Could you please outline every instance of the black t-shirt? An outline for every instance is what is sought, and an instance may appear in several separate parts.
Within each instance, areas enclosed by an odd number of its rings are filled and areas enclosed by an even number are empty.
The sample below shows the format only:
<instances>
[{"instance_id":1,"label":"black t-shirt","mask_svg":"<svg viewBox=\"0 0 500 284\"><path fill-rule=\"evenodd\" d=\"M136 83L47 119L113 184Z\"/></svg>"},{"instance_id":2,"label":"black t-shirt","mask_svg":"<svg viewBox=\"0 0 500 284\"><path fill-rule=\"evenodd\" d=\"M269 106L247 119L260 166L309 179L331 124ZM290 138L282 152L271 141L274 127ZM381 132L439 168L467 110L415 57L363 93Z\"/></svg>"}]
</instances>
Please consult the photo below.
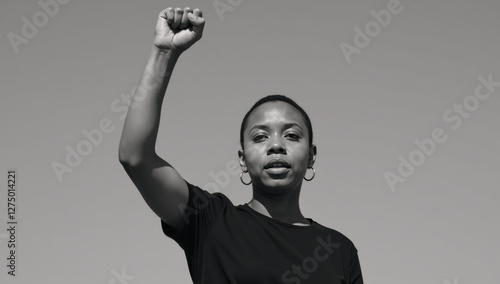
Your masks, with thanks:
<instances>
[{"instance_id":1,"label":"black t-shirt","mask_svg":"<svg viewBox=\"0 0 500 284\"><path fill-rule=\"evenodd\" d=\"M347 237L335 230L323 226L308 217L312 225L304 226L288 224L259 213L246 204L236 206L222 193L211 193L187 182L189 192L188 204L180 204L179 209L183 214L185 225L177 232L161 219L163 232L178 243L185 252L193 284L221 284L230 283L247 284L296 283L363 284L361 270L356 247Z\"/></svg>"}]
</instances>

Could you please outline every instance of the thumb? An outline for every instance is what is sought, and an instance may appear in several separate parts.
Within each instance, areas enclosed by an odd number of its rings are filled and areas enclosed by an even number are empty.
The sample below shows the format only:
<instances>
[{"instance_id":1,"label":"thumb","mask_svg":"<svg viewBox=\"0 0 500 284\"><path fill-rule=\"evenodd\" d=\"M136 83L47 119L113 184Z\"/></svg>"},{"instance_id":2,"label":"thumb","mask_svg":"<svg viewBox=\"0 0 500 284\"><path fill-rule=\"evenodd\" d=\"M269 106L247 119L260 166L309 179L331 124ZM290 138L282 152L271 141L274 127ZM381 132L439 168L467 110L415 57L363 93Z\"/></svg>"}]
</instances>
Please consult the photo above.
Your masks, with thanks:
<instances>
[{"instance_id":1,"label":"thumb","mask_svg":"<svg viewBox=\"0 0 500 284\"><path fill-rule=\"evenodd\" d=\"M197 34L201 34L203 30L205 22L204 18L200 17L197 16L190 12L188 15L188 19L189 21L193 26L193 32Z\"/></svg>"}]
</instances>

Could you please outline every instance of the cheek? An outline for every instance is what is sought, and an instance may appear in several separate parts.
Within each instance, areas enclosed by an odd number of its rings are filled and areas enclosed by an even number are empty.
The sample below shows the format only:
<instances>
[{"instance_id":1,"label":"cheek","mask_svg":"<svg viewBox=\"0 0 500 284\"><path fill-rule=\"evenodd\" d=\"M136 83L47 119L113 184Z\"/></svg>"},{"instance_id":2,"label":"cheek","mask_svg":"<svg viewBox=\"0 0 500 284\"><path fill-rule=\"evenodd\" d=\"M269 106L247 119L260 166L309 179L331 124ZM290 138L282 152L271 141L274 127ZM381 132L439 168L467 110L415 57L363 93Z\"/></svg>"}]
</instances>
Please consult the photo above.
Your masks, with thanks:
<instances>
[{"instance_id":1,"label":"cheek","mask_svg":"<svg viewBox=\"0 0 500 284\"><path fill-rule=\"evenodd\" d=\"M295 159L295 160L298 164L299 168L300 167L308 168L307 167L309 156L309 148L307 147L299 147L294 151L293 155Z\"/></svg>"},{"instance_id":2,"label":"cheek","mask_svg":"<svg viewBox=\"0 0 500 284\"><path fill-rule=\"evenodd\" d=\"M247 166L247 167L251 167L257 165L259 163L261 155L261 151L260 149L256 147L249 146L245 148L244 153Z\"/></svg>"}]
</instances>

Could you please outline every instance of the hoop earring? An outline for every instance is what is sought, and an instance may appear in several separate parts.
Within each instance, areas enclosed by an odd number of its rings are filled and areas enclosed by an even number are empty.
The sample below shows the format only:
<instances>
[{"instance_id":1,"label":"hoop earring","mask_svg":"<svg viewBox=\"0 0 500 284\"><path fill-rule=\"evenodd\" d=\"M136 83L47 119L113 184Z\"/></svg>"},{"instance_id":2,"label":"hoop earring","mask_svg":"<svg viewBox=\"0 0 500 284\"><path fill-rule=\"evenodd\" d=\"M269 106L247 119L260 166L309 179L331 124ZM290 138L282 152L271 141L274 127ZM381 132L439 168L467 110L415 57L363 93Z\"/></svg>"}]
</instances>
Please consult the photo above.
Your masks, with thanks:
<instances>
[{"instance_id":1,"label":"hoop earring","mask_svg":"<svg viewBox=\"0 0 500 284\"><path fill-rule=\"evenodd\" d=\"M311 178L309 179L307 179L304 175L304 180L308 181L312 181L310 180L314 179L315 175L315 171L314 167L311 167L311 168L313 172L313 174Z\"/></svg>"},{"instance_id":2,"label":"hoop earring","mask_svg":"<svg viewBox=\"0 0 500 284\"><path fill-rule=\"evenodd\" d=\"M252 180L249 181L251 182L245 183L243 179L243 172L244 174L243 170L240 174L240 178L241 182L245 185L250 185L252 182ZM247 170L246 172L248 172Z\"/></svg>"}]
</instances>

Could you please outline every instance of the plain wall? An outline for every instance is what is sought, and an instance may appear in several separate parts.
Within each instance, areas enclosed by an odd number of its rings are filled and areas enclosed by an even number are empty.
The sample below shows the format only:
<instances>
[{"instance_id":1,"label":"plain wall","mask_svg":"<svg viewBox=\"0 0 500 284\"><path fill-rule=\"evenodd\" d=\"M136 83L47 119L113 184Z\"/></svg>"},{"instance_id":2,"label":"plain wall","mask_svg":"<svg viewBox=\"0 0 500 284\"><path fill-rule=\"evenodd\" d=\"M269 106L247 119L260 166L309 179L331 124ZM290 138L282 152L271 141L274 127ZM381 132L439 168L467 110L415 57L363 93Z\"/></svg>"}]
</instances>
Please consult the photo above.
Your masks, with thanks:
<instances>
[{"instance_id":1,"label":"plain wall","mask_svg":"<svg viewBox=\"0 0 500 284\"><path fill-rule=\"evenodd\" d=\"M71 0L45 19L39 1L3 1L0 5L1 167L0 230L0 283L191 283L183 250L161 232L160 220L148 207L118 161L118 145L124 121L122 97L130 95L141 76L150 52L158 12L167 7L188 6L202 9L206 22L204 37L179 59L165 97L156 149L188 181L202 187L214 181L213 175L225 175L227 164L237 160L240 121L254 102L266 95L278 93L293 97L311 116L318 153L315 180L303 184L300 207L305 216L347 235L358 248L365 283L384 284L498 283L500 262L499 229L500 87L479 87L480 77L500 83L499 54L500 2L493 0L416 0L332 1L252 1L248 0L192 1L81 1ZM7 169L17 169L17 277L7 276ZM59 179L52 166L54 162L64 164L68 151L87 140L82 131L98 128L102 119L109 119L112 128L82 161ZM230 174L230 184L219 189L238 205L251 199L251 188L240 183L238 174ZM441 131L440 140L429 155L421 156L415 140L433 139L433 131ZM384 25L376 24L373 14L389 7L394 11ZM402 176L398 169L401 161L412 158L419 165ZM39 25L36 33L23 28L26 19L33 24L33 15ZM391 189L385 176L388 171L401 177ZM367 25L371 34L364 43L357 29L364 30ZM15 48L9 39L15 34L25 40ZM120 272L134 278L124 281L116 278ZM347 57L341 48L348 45L353 53ZM457 113L464 102L469 110ZM226 3L226 12L216 11ZM483 98L475 97L477 87Z\"/></svg>"}]
</instances>

